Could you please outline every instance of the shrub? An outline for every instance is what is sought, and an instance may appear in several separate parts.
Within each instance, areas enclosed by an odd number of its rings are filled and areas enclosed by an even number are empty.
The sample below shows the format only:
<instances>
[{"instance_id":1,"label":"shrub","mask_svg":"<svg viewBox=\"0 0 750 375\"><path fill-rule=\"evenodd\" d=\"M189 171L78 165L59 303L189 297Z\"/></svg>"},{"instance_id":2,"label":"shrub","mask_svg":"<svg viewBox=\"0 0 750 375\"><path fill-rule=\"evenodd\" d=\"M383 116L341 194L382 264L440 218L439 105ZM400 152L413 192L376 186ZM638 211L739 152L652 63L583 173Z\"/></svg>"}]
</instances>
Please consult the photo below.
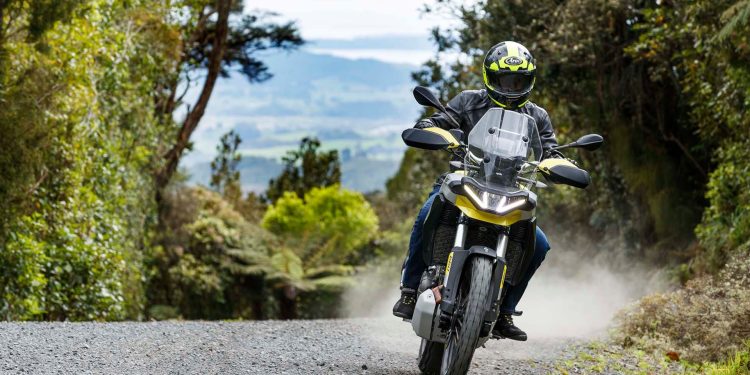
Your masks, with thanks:
<instances>
[{"instance_id":1,"label":"shrub","mask_svg":"<svg viewBox=\"0 0 750 375\"><path fill-rule=\"evenodd\" d=\"M302 200L294 192L287 192L274 204L270 206L262 221L263 227L284 239L287 246L293 248L307 266L314 266L341 263L351 254L374 238L378 227L378 219L369 204L360 193L342 189L337 185L328 187L311 189Z\"/></svg>"},{"instance_id":2,"label":"shrub","mask_svg":"<svg viewBox=\"0 0 750 375\"><path fill-rule=\"evenodd\" d=\"M200 187L195 188L177 187L166 195L168 212L164 219L166 237L163 241L165 247L157 249L150 261L152 278L149 283L149 302L152 306L149 311L153 318L180 316L186 318L216 319L262 317L264 308L263 265L267 262L273 237L261 228L248 222L226 201L219 194ZM172 306L173 311L166 311L163 306Z\"/></svg>"},{"instance_id":3,"label":"shrub","mask_svg":"<svg viewBox=\"0 0 750 375\"><path fill-rule=\"evenodd\" d=\"M750 255L746 251L736 254L716 276L705 276L691 280L682 289L669 293L652 295L643 299L632 307L623 311L619 317L620 328L616 338L625 345L634 345L646 349L658 349L665 353L669 351L680 353L680 357L692 362L715 361L726 359L731 354L744 348L743 343L750 335L750 264Z\"/></svg>"}]
</instances>

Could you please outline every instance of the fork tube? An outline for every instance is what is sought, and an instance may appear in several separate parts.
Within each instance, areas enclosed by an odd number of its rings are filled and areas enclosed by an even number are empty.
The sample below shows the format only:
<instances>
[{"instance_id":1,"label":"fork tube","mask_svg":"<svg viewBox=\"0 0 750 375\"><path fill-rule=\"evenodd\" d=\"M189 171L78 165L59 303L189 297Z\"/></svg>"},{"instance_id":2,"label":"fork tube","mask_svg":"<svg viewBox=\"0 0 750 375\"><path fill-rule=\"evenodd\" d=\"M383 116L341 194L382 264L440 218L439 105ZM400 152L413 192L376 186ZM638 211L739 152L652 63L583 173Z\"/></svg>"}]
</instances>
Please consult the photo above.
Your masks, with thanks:
<instances>
[{"instance_id":1,"label":"fork tube","mask_svg":"<svg viewBox=\"0 0 750 375\"><path fill-rule=\"evenodd\" d=\"M500 258L504 258L507 249L508 241L508 237L507 233L503 232L499 235L496 249L497 257Z\"/></svg>"},{"instance_id":2,"label":"fork tube","mask_svg":"<svg viewBox=\"0 0 750 375\"><path fill-rule=\"evenodd\" d=\"M464 247L467 235L467 229L466 220L463 212L461 212L458 219L458 223L455 240L454 244L454 248L457 247L463 248Z\"/></svg>"}]
</instances>

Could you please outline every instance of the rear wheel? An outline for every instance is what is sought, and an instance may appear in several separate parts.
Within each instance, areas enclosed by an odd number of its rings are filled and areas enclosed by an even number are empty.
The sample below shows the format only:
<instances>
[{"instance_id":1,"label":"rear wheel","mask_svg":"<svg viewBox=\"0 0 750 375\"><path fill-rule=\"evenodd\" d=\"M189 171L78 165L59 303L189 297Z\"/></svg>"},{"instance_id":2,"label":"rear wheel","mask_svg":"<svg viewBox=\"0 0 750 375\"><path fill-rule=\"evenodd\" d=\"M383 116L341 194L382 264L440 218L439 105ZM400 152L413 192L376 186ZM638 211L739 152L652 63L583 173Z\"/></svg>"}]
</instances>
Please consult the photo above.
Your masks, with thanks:
<instances>
[{"instance_id":1,"label":"rear wheel","mask_svg":"<svg viewBox=\"0 0 750 375\"><path fill-rule=\"evenodd\" d=\"M419 354L418 363L419 368L423 374L436 375L440 373L442 358L444 349L444 345L441 343L422 339L422 341Z\"/></svg>"},{"instance_id":2,"label":"rear wheel","mask_svg":"<svg viewBox=\"0 0 750 375\"><path fill-rule=\"evenodd\" d=\"M490 259L485 257L474 257L471 261L471 267L465 270L459 283L455 301L456 308L452 317L443 354L440 373L446 375L463 375L468 371L471 360L478 341L484 318L485 313L490 307L489 295L491 287L492 263Z\"/></svg>"}]
</instances>

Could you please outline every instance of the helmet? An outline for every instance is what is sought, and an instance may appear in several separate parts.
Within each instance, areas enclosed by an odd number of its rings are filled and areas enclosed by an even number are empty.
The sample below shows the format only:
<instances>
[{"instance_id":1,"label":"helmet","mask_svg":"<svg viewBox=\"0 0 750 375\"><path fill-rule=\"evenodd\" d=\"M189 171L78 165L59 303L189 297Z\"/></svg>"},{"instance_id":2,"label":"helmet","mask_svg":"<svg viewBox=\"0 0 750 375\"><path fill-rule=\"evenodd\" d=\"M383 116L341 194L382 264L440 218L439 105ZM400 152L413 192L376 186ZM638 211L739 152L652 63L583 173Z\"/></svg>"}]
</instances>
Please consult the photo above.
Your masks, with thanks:
<instances>
[{"instance_id":1,"label":"helmet","mask_svg":"<svg viewBox=\"0 0 750 375\"><path fill-rule=\"evenodd\" d=\"M503 108L510 109L516 109L524 105L528 100L534 85L536 72L535 60L527 49L521 44L510 41L504 41L490 48L485 57L483 65L483 79L489 96L494 103Z\"/></svg>"}]
</instances>

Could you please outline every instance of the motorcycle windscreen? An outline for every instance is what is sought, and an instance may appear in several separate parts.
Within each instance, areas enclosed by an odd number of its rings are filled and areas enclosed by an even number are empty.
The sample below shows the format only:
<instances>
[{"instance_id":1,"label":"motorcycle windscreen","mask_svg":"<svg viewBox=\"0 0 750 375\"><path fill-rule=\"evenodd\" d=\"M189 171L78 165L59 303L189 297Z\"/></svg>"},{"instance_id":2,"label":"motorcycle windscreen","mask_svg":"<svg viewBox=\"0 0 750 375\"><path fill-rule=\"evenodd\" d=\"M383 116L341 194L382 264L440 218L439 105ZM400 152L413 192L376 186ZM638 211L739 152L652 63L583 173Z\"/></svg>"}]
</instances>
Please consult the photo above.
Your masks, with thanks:
<instances>
[{"instance_id":1,"label":"motorcycle windscreen","mask_svg":"<svg viewBox=\"0 0 750 375\"><path fill-rule=\"evenodd\" d=\"M518 173L525 162L541 160L543 151L536 124L532 117L521 113L496 108L492 108L485 114L471 131L468 137L469 151L466 158L466 163L478 167L477 173L472 177L485 184L509 187L515 187Z\"/></svg>"}]
</instances>

